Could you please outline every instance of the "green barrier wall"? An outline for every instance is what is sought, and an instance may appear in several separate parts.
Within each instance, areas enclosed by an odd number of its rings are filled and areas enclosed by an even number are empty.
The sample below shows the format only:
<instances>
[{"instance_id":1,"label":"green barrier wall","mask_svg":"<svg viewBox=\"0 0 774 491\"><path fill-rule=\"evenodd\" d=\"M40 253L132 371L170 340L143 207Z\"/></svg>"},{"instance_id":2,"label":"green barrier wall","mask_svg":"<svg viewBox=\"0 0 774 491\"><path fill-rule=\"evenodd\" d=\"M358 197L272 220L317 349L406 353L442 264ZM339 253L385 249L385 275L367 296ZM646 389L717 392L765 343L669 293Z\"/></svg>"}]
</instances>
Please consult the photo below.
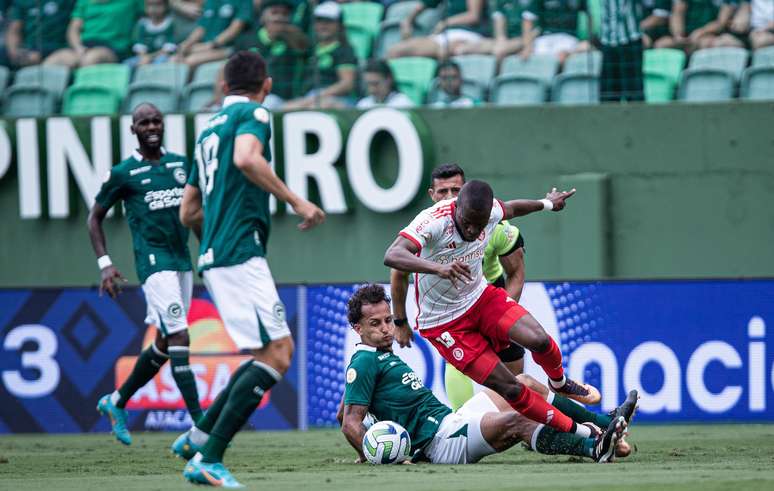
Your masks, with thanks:
<instances>
[{"instance_id":1,"label":"green barrier wall","mask_svg":"<svg viewBox=\"0 0 774 491\"><path fill-rule=\"evenodd\" d=\"M500 198L539 198L552 186L577 186L578 195L563 213L539 213L516 221L526 237L527 276L531 279L587 278L630 278L774 276L774 192L774 103L736 103L728 104L646 106L497 108L437 111L425 109L415 111L431 135L426 167L443 162L457 162L465 168L469 177L488 180ZM296 230L297 218L281 213L276 215L269 247L270 262L277 282L337 282L387 280L388 274L382 263L383 253L400 229L430 201L422 191L410 207L387 215L371 212L345 191L352 210L342 215L331 215L323 227L304 234ZM81 285L97 283L98 272L85 227L87 210L81 198L72 198L69 219L19 219L18 173L15 148L12 166L0 180L0 286ZM108 246L113 260L132 282L137 281L133 271L130 236L121 216L107 222ZM395 179L396 146L386 137L376 139L371 153L378 157L372 164L377 181ZM360 113L346 112L336 116L345 130ZM11 142L15 135L12 122L5 122ZM84 141L89 140L87 126L78 132ZM189 144L193 135L192 124L187 126Z\"/></svg>"}]
</instances>

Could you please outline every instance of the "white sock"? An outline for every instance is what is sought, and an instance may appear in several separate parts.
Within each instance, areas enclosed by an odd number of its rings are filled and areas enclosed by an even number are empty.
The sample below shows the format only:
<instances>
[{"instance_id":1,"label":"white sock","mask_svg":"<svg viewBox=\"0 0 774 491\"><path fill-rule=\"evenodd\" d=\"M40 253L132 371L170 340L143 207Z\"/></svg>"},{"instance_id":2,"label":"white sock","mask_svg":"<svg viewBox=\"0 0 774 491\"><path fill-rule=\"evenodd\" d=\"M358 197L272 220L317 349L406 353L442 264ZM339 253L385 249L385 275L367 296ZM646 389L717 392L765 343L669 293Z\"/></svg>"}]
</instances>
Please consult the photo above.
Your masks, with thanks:
<instances>
[{"instance_id":1,"label":"white sock","mask_svg":"<svg viewBox=\"0 0 774 491\"><path fill-rule=\"evenodd\" d=\"M194 426L190 431L189 438L193 444L200 447L204 445L207 441L209 437L209 434L205 432Z\"/></svg>"},{"instance_id":2,"label":"white sock","mask_svg":"<svg viewBox=\"0 0 774 491\"><path fill-rule=\"evenodd\" d=\"M116 389L110 396L111 403L116 406L121 399L121 396L119 392Z\"/></svg>"},{"instance_id":3,"label":"white sock","mask_svg":"<svg viewBox=\"0 0 774 491\"><path fill-rule=\"evenodd\" d=\"M587 438L591 437L591 430L588 426L581 424L576 424L576 429L575 434L583 438Z\"/></svg>"},{"instance_id":4,"label":"white sock","mask_svg":"<svg viewBox=\"0 0 774 491\"><path fill-rule=\"evenodd\" d=\"M566 377L563 375L561 380L559 381L553 381L555 380L549 378L549 382L553 388L560 388L565 385L566 381Z\"/></svg>"},{"instance_id":5,"label":"white sock","mask_svg":"<svg viewBox=\"0 0 774 491\"><path fill-rule=\"evenodd\" d=\"M548 395L546 396L546 400L549 404L553 404L553 402L555 398L555 393L551 391L548 391Z\"/></svg>"}]
</instances>

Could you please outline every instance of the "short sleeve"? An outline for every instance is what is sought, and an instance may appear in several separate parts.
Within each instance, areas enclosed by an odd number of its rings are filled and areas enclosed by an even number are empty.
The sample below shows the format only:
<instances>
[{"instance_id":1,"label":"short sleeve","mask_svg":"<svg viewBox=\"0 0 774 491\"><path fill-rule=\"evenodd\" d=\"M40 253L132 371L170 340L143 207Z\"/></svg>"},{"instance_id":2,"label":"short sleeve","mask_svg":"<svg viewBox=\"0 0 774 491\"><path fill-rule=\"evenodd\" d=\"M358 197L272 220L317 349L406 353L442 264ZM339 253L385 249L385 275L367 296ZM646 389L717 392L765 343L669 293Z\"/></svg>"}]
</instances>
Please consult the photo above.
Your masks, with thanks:
<instances>
[{"instance_id":1,"label":"short sleeve","mask_svg":"<svg viewBox=\"0 0 774 491\"><path fill-rule=\"evenodd\" d=\"M215 8L213 0L205 0L202 7L201 14L199 18L196 23L197 27L207 28L209 21L208 17L205 15L207 11L210 11L210 15L215 15Z\"/></svg>"},{"instance_id":2,"label":"short sleeve","mask_svg":"<svg viewBox=\"0 0 774 491\"><path fill-rule=\"evenodd\" d=\"M133 42L132 51L137 54L144 54L148 52L149 48L144 42L145 41L144 36L144 22L141 18L136 24L133 30L132 38Z\"/></svg>"},{"instance_id":3,"label":"short sleeve","mask_svg":"<svg viewBox=\"0 0 774 491\"><path fill-rule=\"evenodd\" d=\"M433 243L438 237L442 231L442 226L438 226L444 222L433 217L427 209L418 215L412 222L398 234L414 243L420 249L424 248L429 244Z\"/></svg>"},{"instance_id":4,"label":"short sleeve","mask_svg":"<svg viewBox=\"0 0 774 491\"><path fill-rule=\"evenodd\" d=\"M494 199L491 213L490 217L490 221L497 223L501 222L505 216L505 212L504 205L502 201L498 199Z\"/></svg>"},{"instance_id":5,"label":"short sleeve","mask_svg":"<svg viewBox=\"0 0 774 491\"><path fill-rule=\"evenodd\" d=\"M123 194L124 177L114 169L112 169L107 178L103 183L94 201L106 210L112 207L116 202L122 198Z\"/></svg>"},{"instance_id":6,"label":"short sleeve","mask_svg":"<svg viewBox=\"0 0 774 491\"><path fill-rule=\"evenodd\" d=\"M86 11L89 0L77 0L77 1L71 15L72 19L78 18L80 19L84 19L86 15Z\"/></svg>"},{"instance_id":7,"label":"short sleeve","mask_svg":"<svg viewBox=\"0 0 774 491\"><path fill-rule=\"evenodd\" d=\"M198 165L190 165L190 170L188 173L188 177L187 184L197 188L199 188Z\"/></svg>"},{"instance_id":8,"label":"short sleeve","mask_svg":"<svg viewBox=\"0 0 774 491\"><path fill-rule=\"evenodd\" d=\"M338 70L343 68L348 69L348 68L355 69L357 68L357 60L354 52L350 46L345 44L339 47L336 54L335 59L335 68Z\"/></svg>"},{"instance_id":9,"label":"short sleeve","mask_svg":"<svg viewBox=\"0 0 774 491\"><path fill-rule=\"evenodd\" d=\"M242 116L236 131L236 135L251 134L257 137L264 145L268 144L270 129L269 125L271 114L266 108L258 106L251 110L251 112Z\"/></svg>"},{"instance_id":10,"label":"short sleeve","mask_svg":"<svg viewBox=\"0 0 774 491\"><path fill-rule=\"evenodd\" d=\"M498 227L496 235L493 239L494 253L499 256L506 255L511 252L518 241L519 236L519 232L518 228L506 222L500 222L503 224Z\"/></svg>"},{"instance_id":11,"label":"short sleeve","mask_svg":"<svg viewBox=\"0 0 774 491\"><path fill-rule=\"evenodd\" d=\"M375 356L363 356L354 357L346 372L346 381L344 399L344 405L357 405L370 406L374 392L377 372L376 360Z\"/></svg>"},{"instance_id":12,"label":"short sleeve","mask_svg":"<svg viewBox=\"0 0 774 491\"><path fill-rule=\"evenodd\" d=\"M253 4L252 0L240 0L237 6L237 11L234 20L239 20L243 21L247 24L251 23L253 15Z\"/></svg>"}]
</instances>

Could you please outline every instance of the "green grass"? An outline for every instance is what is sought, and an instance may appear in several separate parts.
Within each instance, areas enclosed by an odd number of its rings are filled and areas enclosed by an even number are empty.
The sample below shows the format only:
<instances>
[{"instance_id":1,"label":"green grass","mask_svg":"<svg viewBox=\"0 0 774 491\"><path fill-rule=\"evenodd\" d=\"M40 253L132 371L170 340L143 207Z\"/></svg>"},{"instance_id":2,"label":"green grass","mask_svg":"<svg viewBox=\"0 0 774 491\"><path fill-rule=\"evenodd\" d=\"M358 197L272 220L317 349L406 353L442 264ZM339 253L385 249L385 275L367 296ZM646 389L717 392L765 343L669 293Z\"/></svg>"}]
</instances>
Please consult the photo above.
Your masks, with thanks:
<instances>
[{"instance_id":1,"label":"green grass","mask_svg":"<svg viewBox=\"0 0 774 491\"><path fill-rule=\"evenodd\" d=\"M391 489L402 491L425 489L455 490L542 489L638 489L721 490L774 489L774 425L654 426L635 426L629 440L639 448L633 456L612 465L600 465L563 456L542 456L516 447L505 453L487 458L480 464L464 466L435 466L427 464L407 466L374 466L353 464L354 454L337 431L241 433L227 454L227 463L237 477L251 489L294 490ZM166 449L176 435L160 433L135 433L132 447L121 446L107 434L62 436L12 435L0 437L0 489L27 490L71 490L100 489L109 491L191 489L181 477L183 462L174 458Z\"/></svg>"}]
</instances>

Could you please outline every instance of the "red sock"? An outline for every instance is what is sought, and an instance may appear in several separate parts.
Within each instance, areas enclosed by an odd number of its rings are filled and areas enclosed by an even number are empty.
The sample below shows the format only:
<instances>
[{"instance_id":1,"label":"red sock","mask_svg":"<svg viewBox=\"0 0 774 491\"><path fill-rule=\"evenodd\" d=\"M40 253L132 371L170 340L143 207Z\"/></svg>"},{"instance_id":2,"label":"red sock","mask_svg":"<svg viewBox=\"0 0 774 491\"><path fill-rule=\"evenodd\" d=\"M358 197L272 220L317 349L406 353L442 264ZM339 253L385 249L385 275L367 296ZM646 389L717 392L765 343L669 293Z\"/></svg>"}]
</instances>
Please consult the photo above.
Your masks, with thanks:
<instances>
[{"instance_id":1,"label":"red sock","mask_svg":"<svg viewBox=\"0 0 774 491\"><path fill-rule=\"evenodd\" d=\"M550 344L549 349L542 353L531 352L534 361L543 368L548 377L554 380L561 380L564 374L561 351L553 339L554 338L549 337Z\"/></svg>"},{"instance_id":2,"label":"red sock","mask_svg":"<svg viewBox=\"0 0 774 491\"><path fill-rule=\"evenodd\" d=\"M522 384L521 391L521 395L514 401L508 401L512 408L518 411L521 415L539 423L545 424L558 431L569 433L573 433L575 424L568 416L550 404L533 390Z\"/></svg>"},{"instance_id":3,"label":"red sock","mask_svg":"<svg viewBox=\"0 0 774 491\"><path fill-rule=\"evenodd\" d=\"M507 401L514 409L524 416L539 423L545 424L561 432L574 432L575 424L572 419L567 416L558 409L551 405L543 398L526 386L522 386L522 390L518 399L511 401Z\"/></svg>"}]
</instances>

